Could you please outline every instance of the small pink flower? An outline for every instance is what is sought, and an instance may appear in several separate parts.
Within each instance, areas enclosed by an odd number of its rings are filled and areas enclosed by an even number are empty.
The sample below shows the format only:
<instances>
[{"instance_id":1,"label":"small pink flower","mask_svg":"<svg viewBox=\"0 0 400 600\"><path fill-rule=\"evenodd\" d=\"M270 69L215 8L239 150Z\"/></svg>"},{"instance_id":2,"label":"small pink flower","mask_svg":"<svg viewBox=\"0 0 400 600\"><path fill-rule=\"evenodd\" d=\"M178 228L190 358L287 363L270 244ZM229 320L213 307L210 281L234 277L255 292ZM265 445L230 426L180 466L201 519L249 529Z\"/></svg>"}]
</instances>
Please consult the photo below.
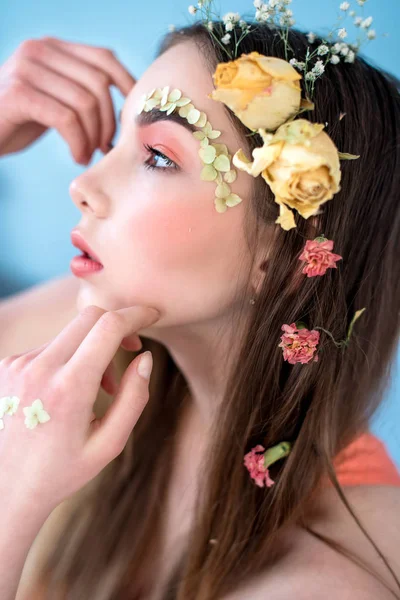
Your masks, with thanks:
<instances>
[{"instance_id":1,"label":"small pink flower","mask_svg":"<svg viewBox=\"0 0 400 600\"><path fill-rule=\"evenodd\" d=\"M254 480L257 486L262 487L270 487L275 483L270 477L268 468L264 467L264 454L265 448L260 444L252 448L251 451L244 456L244 464L248 470L252 479Z\"/></svg>"},{"instance_id":2,"label":"small pink flower","mask_svg":"<svg viewBox=\"0 0 400 600\"><path fill-rule=\"evenodd\" d=\"M306 261L307 264L303 267L302 273L307 275L307 277L320 276L324 275L328 268L337 268L336 262L342 259L340 255L332 253L334 242L325 238L321 237L314 240L308 240L306 243L302 253L299 258L299 260Z\"/></svg>"},{"instance_id":3,"label":"small pink flower","mask_svg":"<svg viewBox=\"0 0 400 600\"><path fill-rule=\"evenodd\" d=\"M281 342L278 347L283 348L283 358L291 364L301 363L304 364L310 362L311 360L318 361L318 355L315 354L320 335L318 331L314 330L309 330L305 328L298 329L295 322L290 325L284 324L281 329L285 332L281 337Z\"/></svg>"}]
</instances>

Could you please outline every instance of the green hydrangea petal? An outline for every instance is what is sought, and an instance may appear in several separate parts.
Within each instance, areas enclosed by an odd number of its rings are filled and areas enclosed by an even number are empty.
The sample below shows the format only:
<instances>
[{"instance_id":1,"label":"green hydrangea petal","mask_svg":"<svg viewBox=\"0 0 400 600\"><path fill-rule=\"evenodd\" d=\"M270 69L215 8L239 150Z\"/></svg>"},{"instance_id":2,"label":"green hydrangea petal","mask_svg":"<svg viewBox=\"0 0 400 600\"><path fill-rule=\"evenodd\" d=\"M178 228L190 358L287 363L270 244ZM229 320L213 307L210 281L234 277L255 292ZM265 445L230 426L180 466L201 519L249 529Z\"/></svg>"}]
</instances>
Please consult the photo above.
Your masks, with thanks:
<instances>
[{"instance_id":1,"label":"green hydrangea petal","mask_svg":"<svg viewBox=\"0 0 400 600\"><path fill-rule=\"evenodd\" d=\"M230 171L226 172L224 176L224 180L228 183L232 183L236 180L237 176L237 173L235 169L231 169Z\"/></svg>"},{"instance_id":2,"label":"green hydrangea petal","mask_svg":"<svg viewBox=\"0 0 400 600\"><path fill-rule=\"evenodd\" d=\"M159 110L164 112L169 110L171 107L172 105L173 107L176 106L172 103L168 102L163 106L160 106Z\"/></svg>"},{"instance_id":3,"label":"green hydrangea petal","mask_svg":"<svg viewBox=\"0 0 400 600\"><path fill-rule=\"evenodd\" d=\"M226 145L225 144L215 143L213 145L215 148L217 152L217 155L223 154L228 155L228 149Z\"/></svg>"},{"instance_id":4,"label":"green hydrangea petal","mask_svg":"<svg viewBox=\"0 0 400 600\"><path fill-rule=\"evenodd\" d=\"M175 102L181 98L182 94L181 90L174 88L170 93L168 97L168 101L171 102Z\"/></svg>"},{"instance_id":5,"label":"green hydrangea petal","mask_svg":"<svg viewBox=\"0 0 400 600\"><path fill-rule=\"evenodd\" d=\"M206 165L202 170L201 175L201 179L205 181L214 181L217 176L218 173L215 168L211 165Z\"/></svg>"},{"instance_id":6,"label":"green hydrangea petal","mask_svg":"<svg viewBox=\"0 0 400 600\"><path fill-rule=\"evenodd\" d=\"M213 162L216 157L216 151L214 147L209 145L205 148L201 148L199 151L199 154L201 158L204 163L209 164L213 163Z\"/></svg>"},{"instance_id":7,"label":"green hydrangea petal","mask_svg":"<svg viewBox=\"0 0 400 600\"><path fill-rule=\"evenodd\" d=\"M214 165L214 166L218 171L222 171L226 172L230 170L230 162L227 156L226 156L222 154L215 158Z\"/></svg>"},{"instance_id":8,"label":"green hydrangea petal","mask_svg":"<svg viewBox=\"0 0 400 600\"><path fill-rule=\"evenodd\" d=\"M216 197L214 201L216 210L220 213L224 213L227 209L227 207L223 199L217 198Z\"/></svg>"},{"instance_id":9,"label":"green hydrangea petal","mask_svg":"<svg viewBox=\"0 0 400 600\"><path fill-rule=\"evenodd\" d=\"M217 130L212 130L208 135L209 138L211 139L215 139L221 136L221 132Z\"/></svg>"},{"instance_id":10,"label":"green hydrangea petal","mask_svg":"<svg viewBox=\"0 0 400 600\"><path fill-rule=\"evenodd\" d=\"M231 192L230 188L227 184L223 182L217 186L215 193L216 198L225 198L229 196Z\"/></svg>"},{"instance_id":11,"label":"green hydrangea petal","mask_svg":"<svg viewBox=\"0 0 400 600\"><path fill-rule=\"evenodd\" d=\"M156 88L149 96L154 95L154 99L155 98L161 99L163 95L163 90L160 88Z\"/></svg>"},{"instance_id":12,"label":"green hydrangea petal","mask_svg":"<svg viewBox=\"0 0 400 600\"><path fill-rule=\"evenodd\" d=\"M186 116L188 122L191 124L195 124L199 119L201 114L199 110L195 108L193 108L188 112L187 117Z\"/></svg>"},{"instance_id":13,"label":"green hydrangea petal","mask_svg":"<svg viewBox=\"0 0 400 600\"><path fill-rule=\"evenodd\" d=\"M197 139L199 140L203 140L205 137L205 133L204 135L203 131L195 131L197 132L193 132L193 136Z\"/></svg>"},{"instance_id":14,"label":"green hydrangea petal","mask_svg":"<svg viewBox=\"0 0 400 600\"><path fill-rule=\"evenodd\" d=\"M186 118L190 111L195 108L194 107L193 104L189 103L182 107L181 107L179 111L179 115L184 118Z\"/></svg>"},{"instance_id":15,"label":"green hydrangea petal","mask_svg":"<svg viewBox=\"0 0 400 600\"><path fill-rule=\"evenodd\" d=\"M209 144L209 141L207 137L205 137L200 143L200 144L202 148L206 148Z\"/></svg>"},{"instance_id":16,"label":"green hydrangea petal","mask_svg":"<svg viewBox=\"0 0 400 600\"><path fill-rule=\"evenodd\" d=\"M201 112L200 115L200 117L196 123L195 123L197 127L204 127L207 121L207 115L203 112Z\"/></svg>"},{"instance_id":17,"label":"green hydrangea petal","mask_svg":"<svg viewBox=\"0 0 400 600\"><path fill-rule=\"evenodd\" d=\"M169 86L165 86L162 91L161 106L165 105L168 99L169 90Z\"/></svg>"},{"instance_id":18,"label":"green hydrangea petal","mask_svg":"<svg viewBox=\"0 0 400 600\"><path fill-rule=\"evenodd\" d=\"M183 97L176 101L176 104L178 107L182 107L190 103L192 101L189 98Z\"/></svg>"},{"instance_id":19,"label":"green hydrangea petal","mask_svg":"<svg viewBox=\"0 0 400 600\"><path fill-rule=\"evenodd\" d=\"M237 194L232 193L227 197L225 199L226 204L228 207L232 207L242 202L242 200Z\"/></svg>"},{"instance_id":20,"label":"green hydrangea petal","mask_svg":"<svg viewBox=\"0 0 400 600\"><path fill-rule=\"evenodd\" d=\"M203 127L203 129L204 133L208 136L212 131L212 127L210 122L208 120Z\"/></svg>"}]
</instances>

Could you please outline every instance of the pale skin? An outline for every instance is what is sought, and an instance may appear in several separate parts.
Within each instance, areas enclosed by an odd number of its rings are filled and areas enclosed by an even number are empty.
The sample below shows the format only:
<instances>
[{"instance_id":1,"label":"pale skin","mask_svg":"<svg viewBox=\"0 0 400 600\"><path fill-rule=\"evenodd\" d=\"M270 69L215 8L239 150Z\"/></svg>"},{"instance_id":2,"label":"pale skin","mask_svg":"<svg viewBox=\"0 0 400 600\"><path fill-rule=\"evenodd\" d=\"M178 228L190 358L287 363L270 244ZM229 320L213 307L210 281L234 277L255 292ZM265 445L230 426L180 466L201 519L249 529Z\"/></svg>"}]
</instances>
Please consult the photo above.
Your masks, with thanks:
<instances>
[{"instance_id":1,"label":"pale skin","mask_svg":"<svg viewBox=\"0 0 400 600\"><path fill-rule=\"evenodd\" d=\"M104 265L102 273L79 282L69 278L76 304L68 312L88 310L64 326L59 336L41 346L33 338L2 363L2 387L12 379L13 389L25 390L28 382L35 387L34 397L43 396L51 370L53 382L63 381L62 391L56 385L58 406L73 396L84 364L87 372L97 369L87 393L79 398L90 426L93 400L118 346L135 347L137 333L164 343L189 382L192 403L180 430L182 452L178 455L169 498L173 499L185 490L188 499L194 494L195 483L184 474L195 472L193 454L190 471L185 463L188 447L202 448L213 408L222 396L225 347L240 334L229 330L229 317L235 312L234 291L244 286L250 259L243 232L244 206L250 192L250 176L241 172L231 189L245 201L223 214L216 213L213 201L215 184L199 180L202 164L198 156L199 142L180 125L167 121L139 129L134 123L135 111L142 94L162 85L179 88L222 134L218 142L225 143L232 155L242 145L221 104L206 97L212 88L212 79L194 45L172 49L153 63L137 83L115 58L101 49L49 39L28 48L25 61L37 51L37 62L55 70L65 86L48 86L64 97L27 95L28 82L14 87L7 97L10 107L18 99L22 110L18 120L0 121L0 155L23 149L48 127L56 127L70 146L73 157L84 164L97 146L104 150L114 134L106 78L127 96L124 107L122 133L115 148L71 183L70 196L82 213L79 228ZM271 572L225 600L244 598L303 598L336 597L339 588L343 597L376 598L393 597L368 574L299 530L291 531L287 558ZM100 444L90 455L81 448L81 480L65 476L54 491L44 485L52 476L48 471L41 485L39 476L29 480L45 508L37 516L9 497L9 516L25 520L26 537L16 542L12 531L0 553L2 599L14 598L24 559L37 532L53 507L78 489L114 457L100 452ZM396 559L400 535L397 516L400 494L393 488L361 488L347 492L371 534L397 570ZM341 511L334 494L327 491L320 501L327 511L323 519L314 517L319 531L333 532L381 572L389 584L390 578L355 527ZM55 115L55 102L71 106L72 90L82 89L87 72L94 65L105 81L88 111L74 104L73 112L83 119L78 124L65 126L59 112ZM127 396L141 398L128 425L131 431L146 402L144 382L133 375L133 367L115 396L122 411L114 419L127 419L122 409ZM56 427L56 406L53 407L54 421L44 425L37 452L45 452L53 437L65 439L65 462L61 471L68 474L68 423L76 419L76 411L63 411L63 433ZM181 170L170 173L145 170L143 163L150 158L142 143L154 146L179 165ZM9 456L7 483L20 462L17 455L1 450L3 474L4 456ZM120 436L113 447L114 455L120 451L128 430L113 426ZM18 434L27 444L23 425L13 416L13 442ZM257 261L251 282L255 293L262 277ZM160 317L150 324L150 307L160 310ZM157 168L168 165L164 158L152 159ZM24 498L23 483L14 496ZM53 116L53 122L44 123L42 115ZM5 312L13 300L9 299L0 308ZM99 361L98 347L104 348L103 360ZM60 474L60 465L55 463L50 469ZM109 439L110 429L104 428L103 439ZM21 455L26 456L27 448L20 443ZM0 105L6 107L5 97L0 95ZM28 108L37 107L34 117Z\"/></svg>"}]
</instances>

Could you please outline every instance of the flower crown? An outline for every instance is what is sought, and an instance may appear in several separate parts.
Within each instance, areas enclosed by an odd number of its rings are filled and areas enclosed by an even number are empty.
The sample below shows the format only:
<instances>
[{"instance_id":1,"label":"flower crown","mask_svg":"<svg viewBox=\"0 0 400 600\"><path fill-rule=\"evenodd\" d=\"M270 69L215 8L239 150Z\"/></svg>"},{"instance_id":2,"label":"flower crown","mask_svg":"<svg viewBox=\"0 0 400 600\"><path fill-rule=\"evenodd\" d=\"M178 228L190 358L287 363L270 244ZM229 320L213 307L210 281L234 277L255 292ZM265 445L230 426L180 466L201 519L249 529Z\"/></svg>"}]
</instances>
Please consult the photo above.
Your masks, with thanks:
<instances>
[{"instance_id":1,"label":"flower crown","mask_svg":"<svg viewBox=\"0 0 400 600\"><path fill-rule=\"evenodd\" d=\"M138 112L154 110L166 111L168 115L175 111L199 130L192 133L200 143L199 156L203 163L200 179L216 183L214 206L219 214L239 204L243 200L230 189L238 174L231 164L254 177L261 176L270 188L279 207L279 215L275 222L287 231L296 227L293 210L304 219L320 214L322 205L333 198L340 190L341 175L340 160L354 160L360 156L339 151L330 137L324 130L325 124L312 122L300 117L301 113L316 108L312 100L316 82L323 74L327 63L353 62L363 42L361 34L355 44L342 42L348 36L342 22L349 15L367 41L376 38L376 32L370 28L373 18L355 14L348 1L340 4L341 15L335 27L315 50L308 46L302 61L295 54L288 41L288 31L295 22L292 11L288 7L293 0L254 0L256 23L269 23L284 43L285 59L262 55L257 52L238 55L240 43L257 25L247 23L238 13L228 12L221 18L213 11L213 0L199 0L196 6L191 5L188 10L193 15L200 15L204 25L216 43L227 55L230 60L217 65L213 78L215 88L208 97L225 104L252 133L260 135L263 145L252 150L252 161L240 148L232 157L225 144L214 142L222 133L214 130L205 113L201 111L178 89L156 88L143 96ZM356 321L366 309L355 311L344 340L336 341L329 331L319 327L309 330L302 321L282 325L283 334L278 345L283 350L283 358L291 364L318 362L319 329L327 334L338 347L347 347ZM298 259L303 263L302 273L308 277L322 276L330 269L338 269L336 264L343 257L332 252L334 243L321 235L312 240L308 239ZM244 463L256 485L269 487L275 483L269 476L269 466L288 455L291 450L291 442L282 442L266 450L260 443L244 456ZM316 36L311 32L306 35L310 45L314 44ZM302 98L300 82L304 78L306 98ZM367 0L357 0L357 4L362 10ZM333 39L333 31L337 31L338 40Z\"/></svg>"}]
</instances>

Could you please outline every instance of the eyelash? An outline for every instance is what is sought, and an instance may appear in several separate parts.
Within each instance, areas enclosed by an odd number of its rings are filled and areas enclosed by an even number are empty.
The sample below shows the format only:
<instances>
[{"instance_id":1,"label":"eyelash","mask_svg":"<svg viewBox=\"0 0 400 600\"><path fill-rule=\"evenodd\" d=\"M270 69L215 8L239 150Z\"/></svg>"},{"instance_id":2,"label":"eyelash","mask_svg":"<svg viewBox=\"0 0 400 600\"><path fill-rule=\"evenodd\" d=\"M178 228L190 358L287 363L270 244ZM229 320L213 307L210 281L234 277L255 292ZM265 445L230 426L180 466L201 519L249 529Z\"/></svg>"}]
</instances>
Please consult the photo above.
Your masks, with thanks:
<instances>
[{"instance_id":1,"label":"eyelash","mask_svg":"<svg viewBox=\"0 0 400 600\"><path fill-rule=\"evenodd\" d=\"M156 170L168 171L175 170L180 170L177 164L162 153L156 149L146 144L143 145L150 154L152 154L150 158L156 156L162 158L167 161L170 166L166 167L157 167L146 162L144 164L145 168L153 171Z\"/></svg>"}]
</instances>

